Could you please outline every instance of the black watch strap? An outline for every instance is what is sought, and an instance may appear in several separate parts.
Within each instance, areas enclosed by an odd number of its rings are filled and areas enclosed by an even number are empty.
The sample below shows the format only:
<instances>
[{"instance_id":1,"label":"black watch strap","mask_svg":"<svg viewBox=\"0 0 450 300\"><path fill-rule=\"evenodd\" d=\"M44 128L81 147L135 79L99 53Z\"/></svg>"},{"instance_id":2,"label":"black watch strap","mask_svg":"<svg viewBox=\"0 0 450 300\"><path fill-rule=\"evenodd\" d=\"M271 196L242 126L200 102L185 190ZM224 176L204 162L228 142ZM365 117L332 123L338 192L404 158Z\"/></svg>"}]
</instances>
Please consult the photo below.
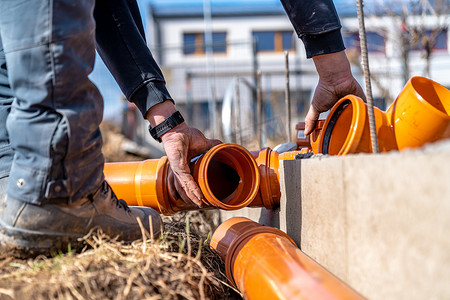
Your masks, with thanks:
<instances>
[{"instance_id":1,"label":"black watch strap","mask_svg":"<svg viewBox=\"0 0 450 300\"><path fill-rule=\"evenodd\" d=\"M179 111L177 111L174 113L166 119L161 123L154 127L153 128L149 125L148 129L152 137L159 142L162 142L161 137L164 134L173 128L180 124L184 122L184 119Z\"/></svg>"}]
</instances>

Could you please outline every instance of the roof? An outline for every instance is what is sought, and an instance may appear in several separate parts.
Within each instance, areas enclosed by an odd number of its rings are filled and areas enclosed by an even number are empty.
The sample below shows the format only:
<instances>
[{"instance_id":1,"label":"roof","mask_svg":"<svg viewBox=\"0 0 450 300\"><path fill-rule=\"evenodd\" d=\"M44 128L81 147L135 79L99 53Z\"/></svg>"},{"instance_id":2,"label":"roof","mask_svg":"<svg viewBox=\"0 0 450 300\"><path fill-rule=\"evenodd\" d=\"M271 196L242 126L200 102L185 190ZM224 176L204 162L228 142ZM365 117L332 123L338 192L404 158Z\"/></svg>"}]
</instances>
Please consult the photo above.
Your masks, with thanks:
<instances>
[{"instance_id":1,"label":"roof","mask_svg":"<svg viewBox=\"0 0 450 300\"><path fill-rule=\"evenodd\" d=\"M259 14L283 14L284 12L283 8L279 0L247 0L243 1L233 0L211 0L211 12L213 16L223 16L232 15L236 16L240 15ZM191 16L203 16L203 0L197 0L186 1L178 0L153 0L151 4L152 10L154 15L160 17Z\"/></svg>"},{"instance_id":2,"label":"roof","mask_svg":"<svg viewBox=\"0 0 450 300\"><path fill-rule=\"evenodd\" d=\"M211 0L211 11L213 16L228 16L251 15L279 15L285 13L280 0ZM203 15L203 0L140 0L150 5L153 15L157 17L167 18L174 17L197 17ZM365 11L371 13L385 13L387 9L394 10L402 8L403 4L408 2L408 0L365 0L364 5ZM356 0L335 0L333 1L340 16L356 16Z\"/></svg>"}]
</instances>

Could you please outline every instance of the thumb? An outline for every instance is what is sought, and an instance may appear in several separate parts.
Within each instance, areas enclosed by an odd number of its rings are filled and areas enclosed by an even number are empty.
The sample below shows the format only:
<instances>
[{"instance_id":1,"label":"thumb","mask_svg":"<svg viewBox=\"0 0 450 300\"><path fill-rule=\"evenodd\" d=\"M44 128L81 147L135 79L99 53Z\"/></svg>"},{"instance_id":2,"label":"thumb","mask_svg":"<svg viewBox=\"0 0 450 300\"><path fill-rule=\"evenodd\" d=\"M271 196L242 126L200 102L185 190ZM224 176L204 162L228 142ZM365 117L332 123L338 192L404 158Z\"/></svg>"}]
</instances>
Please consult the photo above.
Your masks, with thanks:
<instances>
[{"instance_id":1,"label":"thumb","mask_svg":"<svg viewBox=\"0 0 450 300\"><path fill-rule=\"evenodd\" d=\"M315 127L316 121L318 120L320 113L315 109L313 105L311 105L307 114L305 118L305 129L304 134L307 135L311 134Z\"/></svg>"}]
</instances>

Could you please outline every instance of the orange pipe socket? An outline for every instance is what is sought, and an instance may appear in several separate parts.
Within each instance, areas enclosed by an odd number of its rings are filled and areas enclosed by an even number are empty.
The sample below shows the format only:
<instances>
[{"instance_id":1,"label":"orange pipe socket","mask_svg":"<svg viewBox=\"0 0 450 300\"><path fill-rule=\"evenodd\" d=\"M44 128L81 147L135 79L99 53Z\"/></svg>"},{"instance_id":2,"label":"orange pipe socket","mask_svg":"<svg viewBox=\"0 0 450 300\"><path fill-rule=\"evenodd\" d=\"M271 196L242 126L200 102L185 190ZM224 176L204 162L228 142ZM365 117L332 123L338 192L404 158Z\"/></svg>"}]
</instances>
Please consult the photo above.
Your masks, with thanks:
<instances>
[{"instance_id":1,"label":"orange pipe socket","mask_svg":"<svg viewBox=\"0 0 450 300\"><path fill-rule=\"evenodd\" d=\"M227 143L213 147L206 153L192 160L190 164L191 173L201 189L204 196L203 203L203 208L220 208L226 210L235 210L248 206L254 199L258 192L260 184L260 178L257 165L251 154L243 147L235 144ZM183 210L199 209L193 204L187 204L183 201L169 192L169 184L173 186L173 176L168 176L172 172L166 156L159 159L153 159L137 162L109 163L105 164L104 172L106 179L118 197L126 200L129 205L148 206L167 216Z\"/></svg>"},{"instance_id":2,"label":"orange pipe socket","mask_svg":"<svg viewBox=\"0 0 450 300\"><path fill-rule=\"evenodd\" d=\"M298 249L292 239L285 233L275 228L263 226L246 218L238 217L227 220L218 227L212 237L210 247L218 253L225 262L226 273L228 278L244 295L245 299L356 299L364 299L364 298Z\"/></svg>"},{"instance_id":3,"label":"orange pipe socket","mask_svg":"<svg viewBox=\"0 0 450 300\"><path fill-rule=\"evenodd\" d=\"M292 151L279 154L269 148L264 148L259 151L252 151L251 153L255 159L258 166L261 179L259 191L255 198L248 207L261 207L263 206L269 209L276 207L280 204L281 195L279 177L280 179L279 170L279 160L288 160L295 159L295 156L302 151Z\"/></svg>"},{"instance_id":4,"label":"orange pipe socket","mask_svg":"<svg viewBox=\"0 0 450 300\"><path fill-rule=\"evenodd\" d=\"M305 150L301 152L312 152L317 154L318 152L319 138L322 131L323 125L324 127L325 120L317 120L314 129L310 135L306 136L304 135L305 127L305 122L300 122L296 124L297 136L296 142L298 146L299 150Z\"/></svg>"},{"instance_id":5,"label":"orange pipe socket","mask_svg":"<svg viewBox=\"0 0 450 300\"><path fill-rule=\"evenodd\" d=\"M408 82L398 97L385 113L375 107L374 112L379 148L381 152L419 147L427 143L450 137L450 91L432 80L422 77L413 77ZM366 104L358 97L350 95L339 100L331 110L324 124L319 140L318 153L337 155L343 155L351 153L372 152Z\"/></svg>"}]
</instances>

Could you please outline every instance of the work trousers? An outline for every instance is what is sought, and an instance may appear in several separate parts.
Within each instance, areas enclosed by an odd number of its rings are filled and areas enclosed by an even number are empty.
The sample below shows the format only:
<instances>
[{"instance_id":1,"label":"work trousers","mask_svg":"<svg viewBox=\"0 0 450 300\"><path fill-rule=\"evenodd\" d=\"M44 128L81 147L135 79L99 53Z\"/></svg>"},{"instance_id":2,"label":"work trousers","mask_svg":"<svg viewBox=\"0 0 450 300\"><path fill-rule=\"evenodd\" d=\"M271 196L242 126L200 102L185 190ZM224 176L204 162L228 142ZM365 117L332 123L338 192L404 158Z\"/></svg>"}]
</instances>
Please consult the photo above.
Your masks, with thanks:
<instances>
[{"instance_id":1,"label":"work trousers","mask_svg":"<svg viewBox=\"0 0 450 300\"><path fill-rule=\"evenodd\" d=\"M78 1L68 0L0 0L0 178L9 176L7 191L8 197L39 205L49 201L75 201L94 192L104 180L103 171L104 158L101 152L102 141L99 127L103 112L103 100L98 90L88 77L94 66L96 47L127 98L135 103L143 114L152 106L171 98L166 89L163 77L146 44L137 4L134 0L89 0Z\"/></svg>"}]
</instances>

